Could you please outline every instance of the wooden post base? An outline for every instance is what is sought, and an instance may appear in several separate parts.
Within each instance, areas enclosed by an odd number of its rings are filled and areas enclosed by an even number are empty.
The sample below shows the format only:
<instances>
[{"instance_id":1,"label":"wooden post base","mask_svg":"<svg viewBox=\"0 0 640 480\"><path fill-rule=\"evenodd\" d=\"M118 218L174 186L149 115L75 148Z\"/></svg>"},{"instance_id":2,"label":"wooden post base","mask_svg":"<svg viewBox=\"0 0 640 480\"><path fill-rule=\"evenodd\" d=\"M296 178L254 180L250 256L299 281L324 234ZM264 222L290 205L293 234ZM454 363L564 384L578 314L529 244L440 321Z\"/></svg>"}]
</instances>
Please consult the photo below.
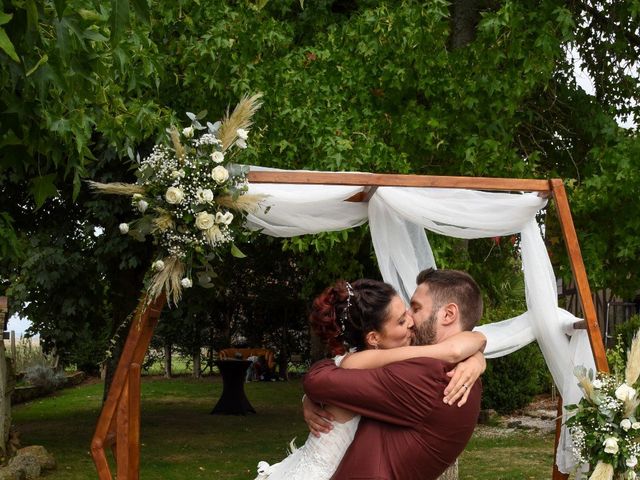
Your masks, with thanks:
<instances>
[{"instance_id":1,"label":"wooden post base","mask_svg":"<svg viewBox=\"0 0 640 480\"><path fill-rule=\"evenodd\" d=\"M138 306L110 388L96 427L91 446L91 452L100 480L113 480L105 449L111 446L115 457L117 480L138 480L140 460L140 368L167 297L163 294L148 305L144 298Z\"/></svg>"}]
</instances>

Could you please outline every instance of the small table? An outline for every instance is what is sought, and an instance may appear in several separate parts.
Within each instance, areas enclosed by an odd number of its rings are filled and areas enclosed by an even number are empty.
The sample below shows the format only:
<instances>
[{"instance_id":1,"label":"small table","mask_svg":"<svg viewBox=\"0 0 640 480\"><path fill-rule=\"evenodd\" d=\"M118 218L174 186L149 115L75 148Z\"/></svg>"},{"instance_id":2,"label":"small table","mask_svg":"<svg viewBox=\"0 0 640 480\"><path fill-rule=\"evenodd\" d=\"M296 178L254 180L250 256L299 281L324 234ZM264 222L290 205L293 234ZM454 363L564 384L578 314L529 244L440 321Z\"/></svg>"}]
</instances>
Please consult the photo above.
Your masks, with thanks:
<instances>
[{"instance_id":1,"label":"small table","mask_svg":"<svg viewBox=\"0 0 640 480\"><path fill-rule=\"evenodd\" d=\"M249 402L245 394L244 387L246 372L252 362L248 360L219 360L214 362L218 368L222 376L223 384L223 390L221 396L211 414L230 414L243 415L247 413L257 413Z\"/></svg>"}]
</instances>

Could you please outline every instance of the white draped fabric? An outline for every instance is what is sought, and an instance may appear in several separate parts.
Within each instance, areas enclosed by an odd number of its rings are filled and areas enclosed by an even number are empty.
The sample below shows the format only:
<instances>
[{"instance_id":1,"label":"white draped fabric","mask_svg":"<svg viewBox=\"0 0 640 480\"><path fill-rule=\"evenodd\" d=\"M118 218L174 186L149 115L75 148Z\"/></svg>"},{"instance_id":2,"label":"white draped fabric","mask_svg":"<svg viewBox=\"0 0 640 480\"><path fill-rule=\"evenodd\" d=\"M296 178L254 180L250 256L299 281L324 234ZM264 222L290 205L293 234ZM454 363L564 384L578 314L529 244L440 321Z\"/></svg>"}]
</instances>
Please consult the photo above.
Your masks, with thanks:
<instances>
[{"instance_id":1,"label":"white draped fabric","mask_svg":"<svg viewBox=\"0 0 640 480\"><path fill-rule=\"evenodd\" d=\"M567 312L558 308L555 276L535 216L546 204L546 200L533 193L493 193L459 189L379 187L367 203L344 201L362 191L363 187L278 184L250 184L249 193L266 195L260 210L247 216L247 226L272 236L281 237L346 229L368 222L374 247L383 279L395 286L405 299L409 298L416 286L415 281L418 272L427 267L435 267L435 261L424 229L448 236L468 239L520 234L522 263L526 289L527 312L515 318L478 327L488 338L486 357L493 358L508 354L536 340L565 403L575 403L581 396L572 372L575 364L595 368L586 332L575 332L571 326L577 319ZM568 473L573 466L568 435L564 431L556 461L561 472Z\"/></svg>"}]
</instances>

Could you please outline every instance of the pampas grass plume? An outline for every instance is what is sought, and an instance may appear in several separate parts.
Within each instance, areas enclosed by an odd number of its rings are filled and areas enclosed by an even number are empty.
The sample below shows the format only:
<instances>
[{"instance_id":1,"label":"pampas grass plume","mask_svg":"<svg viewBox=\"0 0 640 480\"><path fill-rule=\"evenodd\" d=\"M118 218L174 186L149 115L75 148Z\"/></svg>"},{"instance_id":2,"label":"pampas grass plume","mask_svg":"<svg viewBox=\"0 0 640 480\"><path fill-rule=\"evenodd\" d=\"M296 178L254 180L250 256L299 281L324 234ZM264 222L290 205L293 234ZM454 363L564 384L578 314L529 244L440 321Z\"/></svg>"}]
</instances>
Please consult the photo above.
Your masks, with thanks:
<instances>
[{"instance_id":1,"label":"pampas grass plume","mask_svg":"<svg viewBox=\"0 0 640 480\"><path fill-rule=\"evenodd\" d=\"M260 98L262 98L262 94L258 93L250 97L246 95L240 100L231 115L227 114L223 120L219 132L219 139L222 143L222 151L226 150L237 140L237 130L241 128L247 130L252 124L251 120L253 116L261 106Z\"/></svg>"},{"instance_id":2,"label":"pampas grass plume","mask_svg":"<svg viewBox=\"0 0 640 480\"><path fill-rule=\"evenodd\" d=\"M143 186L119 182L109 183L103 183L91 181L87 181L87 183L91 189L99 193L132 196L135 194L144 194L145 190Z\"/></svg>"},{"instance_id":3,"label":"pampas grass plume","mask_svg":"<svg viewBox=\"0 0 640 480\"><path fill-rule=\"evenodd\" d=\"M637 331L633 339L630 348L627 354L627 362L625 370L625 383L630 386L633 386L637 381L640 374L640 331Z\"/></svg>"},{"instance_id":4,"label":"pampas grass plume","mask_svg":"<svg viewBox=\"0 0 640 480\"><path fill-rule=\"evenodd\" d=\"M164 263L165 267L154 275L151 280L151 284L148 290L150 302L154 300L165 290L168 302L173 302L176 306L182 297L182 288L181 281L184 276L185 270L185 265L177 256L172 256L167 258L162 259Z\"/></svg>"},{"instance_id":5,"label":"pampas grass plume","mask_svg":"<svg viewBox=\"0 0 640 480\"><path fill-rule=\"evenodd\" d=\"M612 480L614 473L614 467L610 464L599 461L597 464L593 472L589 478L589 480Z\"/></svg>"},{"instance_id":6,"label":"pampas grass plume","mask_svg":"<svg viewBox=\"0 0 640 480\"><path fill-rule=\"evenodd\" d=\"M231 195L227 195L216 197L215 203L226 208L232 209L248 213L254 213L260 202L266 198L266 195L260 194L245 194L234 199Z\"/></svg>"},{"instance_id":7,"label":"pampas grass plume","mask_svg":"<svg viewBox=\"0 0 640 480\"><path fill-rule=\"evenodd\" d=\"M170 135L174 148L177 157L180 163L184 161L185 154L185 150L183 146L180 141L180 135L176 127L172 126L170 130Z\"/></svg>"}]
</instances>

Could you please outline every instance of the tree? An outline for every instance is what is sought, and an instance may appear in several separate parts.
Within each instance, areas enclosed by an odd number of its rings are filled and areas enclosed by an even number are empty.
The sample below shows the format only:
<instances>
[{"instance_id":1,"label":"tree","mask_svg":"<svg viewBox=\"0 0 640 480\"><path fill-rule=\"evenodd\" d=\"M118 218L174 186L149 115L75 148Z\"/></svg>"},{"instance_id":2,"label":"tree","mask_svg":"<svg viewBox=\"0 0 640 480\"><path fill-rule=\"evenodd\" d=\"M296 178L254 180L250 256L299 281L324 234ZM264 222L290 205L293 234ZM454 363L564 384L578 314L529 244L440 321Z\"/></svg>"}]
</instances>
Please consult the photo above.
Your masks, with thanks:
<instances>
[{"instance_id":1,"label":"tree","mask_svg":"<svg viewBox=\"0 0 640 480\"><path fill-rule=\"evenodd\" d=\"M638 10L636 0L615 2L543 0L534 7L522 0L433 2L320 0L316 2L153 2L149 16L143 2L131 2L133 14L117 8L129 2L115 1L108 5L88 0L6 4L0 26L16 52L15 57L2 39L0 86L0 193L12 207L2 205L4 223L20 233L27 226L46 229L47 217L41 214L62 195L68 208L82 194L81 177L94 175L91 164L107 161L101 175L124 179L123 169L189 111L208 110L214 118L247 91L263 91L267 101L255 120L247 162L275 167L433 174L567 178L592 285L610 287L622 294L638 287L634 272L640 226L630 209L609 228L594 228L611 217L611 208L637 196L637 134L617 127L614 118L627 114L637 121L637 83L629 71L638 57ZM351 252L360 250L366 230L291 240L287 246L302 252L320 251L329 260L317 275L335 275L342 265L353 267ZM569 50L577 51L596 84L596 97L588 95L575 83ZM88 219L114 240L119 211ZM106 255L103 264L115 272L122 265L116 256ZM3 246L25 243L19 234ZM20 261L9 267L17 271Z\"/></svg>"}]
</instances>

